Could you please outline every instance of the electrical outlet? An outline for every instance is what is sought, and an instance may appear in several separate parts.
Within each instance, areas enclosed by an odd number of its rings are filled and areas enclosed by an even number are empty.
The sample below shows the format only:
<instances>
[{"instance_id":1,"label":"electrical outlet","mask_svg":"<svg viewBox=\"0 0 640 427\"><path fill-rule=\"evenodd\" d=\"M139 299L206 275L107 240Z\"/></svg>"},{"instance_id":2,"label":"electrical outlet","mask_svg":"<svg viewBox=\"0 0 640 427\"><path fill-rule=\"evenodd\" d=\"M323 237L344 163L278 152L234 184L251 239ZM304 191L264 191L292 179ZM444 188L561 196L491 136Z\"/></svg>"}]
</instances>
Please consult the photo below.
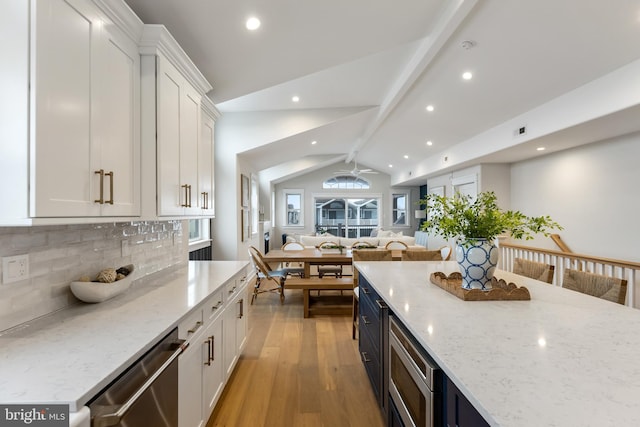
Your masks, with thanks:
<instances>
[{"instance_id":1,"label":"electrical outlet","mask_svg":"<svg viewBox=\"0 0 640 427\"><path fill-rule=\"evenodd\" d=\"M29 275L29 261L28 254L2 258L3 274L3 283L5 284L28 279Z\"/></svg>"}]
</instances>

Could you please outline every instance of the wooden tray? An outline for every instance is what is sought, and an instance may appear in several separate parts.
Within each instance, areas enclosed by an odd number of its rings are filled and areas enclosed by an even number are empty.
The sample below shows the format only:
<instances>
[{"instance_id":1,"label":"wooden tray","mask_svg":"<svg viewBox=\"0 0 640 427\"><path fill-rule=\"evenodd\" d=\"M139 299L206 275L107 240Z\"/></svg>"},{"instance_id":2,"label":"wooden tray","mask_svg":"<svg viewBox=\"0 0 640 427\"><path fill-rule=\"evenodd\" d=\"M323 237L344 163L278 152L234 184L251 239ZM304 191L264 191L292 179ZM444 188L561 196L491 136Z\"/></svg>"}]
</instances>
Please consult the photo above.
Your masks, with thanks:
<instances>
[{"instance_id":1,"label":"wooden tray","mask_svg":"<svg viewBox=\"0 0 640 427\"><path fill-rule=\"evenodd\" d=\"M466 290L461 287L462 281L462 276L460 272L455 272L448 276L441 272L433 272L430 277L431 282L452 294L465 301L484 301L507 300L530 300L531 296L527 288L523 286L519 287L513 283L508 283L501 279L497 279L494 277L491 279L492 289L488 291L483 291L479 289Z\"/></svg>"}]
</instances>

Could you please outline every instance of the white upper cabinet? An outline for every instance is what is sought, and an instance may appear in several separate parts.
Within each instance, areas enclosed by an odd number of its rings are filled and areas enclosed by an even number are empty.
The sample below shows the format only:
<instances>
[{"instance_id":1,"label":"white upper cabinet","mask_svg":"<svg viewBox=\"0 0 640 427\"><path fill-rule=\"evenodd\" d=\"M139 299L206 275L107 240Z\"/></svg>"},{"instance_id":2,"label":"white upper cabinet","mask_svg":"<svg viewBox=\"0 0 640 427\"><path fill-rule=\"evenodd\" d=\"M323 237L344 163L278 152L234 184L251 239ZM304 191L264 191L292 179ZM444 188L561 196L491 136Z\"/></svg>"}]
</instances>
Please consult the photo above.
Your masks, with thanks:
<instances>
[{"instance_id":1,"label":"white upper cabinet","mask_svg":"<svg viewBox=\"0 0 640 427\"><path fill-rule=\"evenodd\" d=\"M212 102L207 98L203 98L202 106L201 129L200 140L198 154L198 174L201 214L207 216L215 216L214 191L214 161L215 119L217 116Z\"/></svg>"},{"instance_id":2,"label":"white upper cabinet","mask_svg":"<svg viewBox=\"0 0 640 427\"><path fill-rule=\"evenodd\" d=\"M144 26L124 3L84 0L48 0L44 1L13 1L4 6L0 26L0 45L4 55L3 70L0 88L7 99L11 99L11 108L0 110L0 145L2 161L0 165L0 193L5 197L0 207L0 225L58 224L96 222L138 218L140 214L140 56L137 43Z\"/></svg>"},{"instance_id":3,"label":"white upper cabinet","mask_svg":"<svg viewBox=\"0 0 640 427\"><path fill-rule=\"evenodd\" d=\"M200 95L167 59L160 55L157 59L157 154L158 214L171 216L180 215L191 215L199 213L198 199L198 153L200 110Z\"/></svg>"},{"instance_id":4,"label":"white upper cabinet","mask_svg":"<svg viewBox=\"0 0 640 427\"><path fill-rule=\"evenodd\" d=\"M211 87L163 25L145 25L141 42L142 66L142 108L143 168L149 170L155 165L155 176L144 175L143 182L156 180L157 201L145 198L144 205L157 202L156 215L163 217L195 217L203 215L213 216L213 118L203 118L202 103ZM206 98L207 103L214 112L216 107ZM145 211L150 210L147 206L142 206Z\"/></svg>"},{"instance_id":5,"label":"white upper cabinet","mask_svg":"<svg viewBox=\"0 0 640 427\"><path fill-rule=\"evenodd\" d=\"M140 64L137 45L101 15L100 10L87 0L51 0L44 2L34 2L32 34L30 141L30 205L29 213L31 217L57 217L138 216L140 212L140 181L139 94Z\"/></svg>"}]
</instances>

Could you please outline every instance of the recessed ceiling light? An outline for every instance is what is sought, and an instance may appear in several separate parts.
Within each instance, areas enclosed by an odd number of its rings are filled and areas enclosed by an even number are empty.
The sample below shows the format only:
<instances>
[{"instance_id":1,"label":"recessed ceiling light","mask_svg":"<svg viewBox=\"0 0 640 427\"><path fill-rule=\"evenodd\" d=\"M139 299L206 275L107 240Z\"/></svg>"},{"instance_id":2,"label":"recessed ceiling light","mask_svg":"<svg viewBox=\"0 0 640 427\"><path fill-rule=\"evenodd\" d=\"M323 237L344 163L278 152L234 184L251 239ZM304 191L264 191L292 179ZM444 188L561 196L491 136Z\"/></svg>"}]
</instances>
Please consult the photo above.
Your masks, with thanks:
<instances>
[{"instance_id":1,"label":"recessed ceiling light","mask_svg":"<svg viewBox=\"0 0 640 427\"><path fill-rule=\"evenodd\" d=\"M389 164L388 167L391 168L394 166L391 164Z\"/></svg>"},{"instance_id":2,"label":"recessed ceiling light","mask_svg":"<svg viewBox=\"0 0 640 427\"><path fill-rule=\"evenodd\" d=\"M537 147L537 149L535 150L540 151L544 151L545 149L545 147Z\"/></svg>"},{"instance_id":3,"label":"recessed ceiling light","mask_svg":"<svg viewBox=\"0 0 640 427\"><path fill-rule=\"evenodd\" d=\"M255 17L251 17L247 19L246 23L246 27L247 29L252 31L257 29L260 27L261 23L259 19Z\"/></svg>"},{"instance_id":4,"label":"recessed ceiling light","mask_svg":"<svg viewBox=\"0 0 640 427\"><path fill-rule=\"evenodd\" d=\"M410 157L408 155L404 155L404 158L407 159Z\"/></svg>"},{"instance_id":5,"label":"recessed ceiling light","mask_svg":"<svg viewBox=\"0 0 640 427\"><path fill-rule=\"evenodd\" d=\"M468 80L472 79L473 76L471 72L467 71L462 74L462 77L464 80Z\"/></svg>"},{"instance_id":6,"label":"recessed ceiling light","mask_svg":"<svg viewBox=\"0 0 640 427\"><path fill-rule=\"evenodd\" d=\"M432 140L431 142L430 140L426 142L427 147L428 146L432 146L433 145Z\"/></svg>"},{"instance_id":7,"label":"recessed ceiling light","mask_svg":"<svg viewBox=\"0 0 640 427\"><path fill-rule=\"evenodd\" d=\"M311 142L311 145L313 145L317 144L317 141L315 140Z\"/></svg>"},{"instance_id":8,"label":"recessed ceiling light","mask_svg":"<svg viewBox=\"0 0 640 427\"><path fill-rule=\"evenodd\" d=\"M300 98L297 96L293 96L292 99L292 101L296 103L299 102Z\"/></svg>"},{"instance_id":9,"label":"recessed ceiling light","mask_svg":"<svg viewBox=\"0 0 640 427\"><path fill-rule=\"evenodd\" d=\"M432 105L428 105L426 108L427 111L429 112L433 112L434 110L434 106Z\"/></svg>"}]
</instances>

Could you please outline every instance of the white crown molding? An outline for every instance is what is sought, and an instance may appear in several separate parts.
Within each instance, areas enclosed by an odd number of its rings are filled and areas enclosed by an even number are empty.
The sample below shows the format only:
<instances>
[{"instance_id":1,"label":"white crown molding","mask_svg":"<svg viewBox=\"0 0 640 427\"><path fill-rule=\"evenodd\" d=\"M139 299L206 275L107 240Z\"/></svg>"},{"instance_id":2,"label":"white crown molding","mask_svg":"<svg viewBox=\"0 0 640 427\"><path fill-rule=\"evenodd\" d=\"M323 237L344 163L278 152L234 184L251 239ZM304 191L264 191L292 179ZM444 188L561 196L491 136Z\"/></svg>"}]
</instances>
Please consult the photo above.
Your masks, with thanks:
<instances>
[{"instance_id":1,"label":"white crown molding","mask_svg":"<svg viewBox=\"0 0 640 427\"><path fill-rule=\"evenodd\" d=\"M221 112L218 110L213 102L208 96L204 95L201 100L201 107L207 114L211 116L216 120L221 116Z\"/></svg>"},{"instance_id":2,"label":"white crown molding","mask_svg":"<svg viewBox=\"0 0 640 427\"><path fill-rule=\"evenodd\" d=\"M136 42L139 42L143 30L144 24L140 19L123 0L93 0L94 2L106 16L110 20L130 38Z\"/></svg>"},{"instance_id":3,"label":"white crown molding","mask_svg":"<svg viewBox=\"0 0 640 427\"><path fill-rule=\"evenodd\" d=\"M207 93L212 90L212 86L202 74L174 38L169 32L164 25L148 24L144 24L142 35L139 41L139 50L141 55L156 55L159 53L166 57L203 96Z\"/></svg>"}]
</instances>

